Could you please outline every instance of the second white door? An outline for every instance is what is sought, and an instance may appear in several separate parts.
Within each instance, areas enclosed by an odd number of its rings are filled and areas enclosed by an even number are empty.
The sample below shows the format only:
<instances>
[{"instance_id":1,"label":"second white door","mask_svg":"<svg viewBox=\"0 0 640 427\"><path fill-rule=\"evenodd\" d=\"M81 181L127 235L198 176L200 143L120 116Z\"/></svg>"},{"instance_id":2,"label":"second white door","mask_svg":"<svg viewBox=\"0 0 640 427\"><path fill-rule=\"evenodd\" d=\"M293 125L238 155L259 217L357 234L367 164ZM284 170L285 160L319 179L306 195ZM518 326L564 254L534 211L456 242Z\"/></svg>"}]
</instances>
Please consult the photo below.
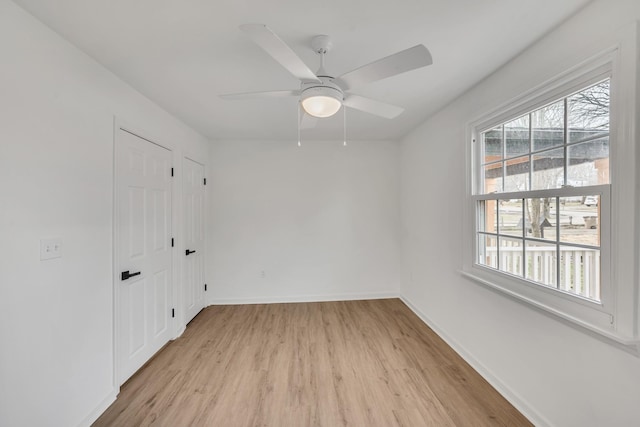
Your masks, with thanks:
<instances>
[{"instance_id":1,"label":"second white door","mask_svg":"<svg viewBox=\"0 0 640 427\"><path fill-rule=\"evenodd\" d=\"M204 276L204 242L205 238L204 219L204 165L184 157L183 166L183 185L184 227L185 249L182 255L184 259L183 296L185 315L185 324L194 318L204 307L204 293L205 289Z\"/></svg>"}]
</instances>

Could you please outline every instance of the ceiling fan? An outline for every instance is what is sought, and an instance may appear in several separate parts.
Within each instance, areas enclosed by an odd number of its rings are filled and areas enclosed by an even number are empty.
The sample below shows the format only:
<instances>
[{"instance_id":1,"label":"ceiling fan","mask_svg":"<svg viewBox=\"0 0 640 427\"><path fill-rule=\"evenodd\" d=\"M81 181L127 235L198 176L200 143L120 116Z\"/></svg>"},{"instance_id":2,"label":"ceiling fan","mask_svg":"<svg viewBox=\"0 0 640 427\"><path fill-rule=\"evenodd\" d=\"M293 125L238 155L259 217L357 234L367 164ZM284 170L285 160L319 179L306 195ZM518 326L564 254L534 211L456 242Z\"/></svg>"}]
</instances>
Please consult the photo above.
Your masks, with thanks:
<instances>
[{"instance_id":1,"label":"ceiling fan","mask_svg":"<svg viewBox=\"0 0 640 427\"><path fill-rule=\"evenodd\" d=\"M273 31L263 24L246 24L238 27L301 82L299 89L261 92L241 93L221 95L224 99L236 100L258 98L287 97L292 96L300 98L300 104L305 114L301 118L301 127L315 127L315 118L329 117L337 113L342 106L351 108L390 119L394 118L403 112L403 108L354 94L349 91L358 86L383 79L432 64L432 57L427 48L421 44L380 59L334 78L324 69L324 58L333 45L328 35L320 35L313 38L311 44L312 49L320 55L320 66L317 72L313 73L288 45L281 40Z\"/></svg>"}]
</instances>

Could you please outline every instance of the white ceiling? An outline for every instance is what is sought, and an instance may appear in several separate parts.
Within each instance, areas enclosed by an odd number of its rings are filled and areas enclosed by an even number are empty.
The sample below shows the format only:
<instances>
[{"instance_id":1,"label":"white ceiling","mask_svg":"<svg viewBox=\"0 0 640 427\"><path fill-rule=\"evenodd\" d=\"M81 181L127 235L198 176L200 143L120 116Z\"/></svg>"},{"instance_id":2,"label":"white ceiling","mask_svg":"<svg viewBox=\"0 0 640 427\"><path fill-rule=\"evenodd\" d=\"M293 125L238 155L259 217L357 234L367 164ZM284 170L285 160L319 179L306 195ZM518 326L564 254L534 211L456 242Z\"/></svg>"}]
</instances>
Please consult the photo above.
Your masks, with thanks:
<instances>
[{"instance_id":1,"label":"white ceiling","mask_svg":"<svg viewBox=\"0 0 640 427\"><path fill-rule=\"evenodd\" d=\"M318 58L308 45L315 34L329 34L335 45L327 58L327 71L338 75L380 58L420 43L428 47L433 57L434 65L368 85L352 92L406 108L397 119L389 120L352 110L347 111L348 139L399 139L426 118L482 79L586 4L589 0L279 0L14 0L20 5L145 95L200 132L212 139L297 139L297 103L295 98L235 101L221 100L218 95L228 93L299 88L299 82L237 29L242 23L262 23L268 25L315 71L318 67ZM340 139L342 135L342 114L322 121L316 129L303 131L303 139Z\"/></svg>"}]
</instances>

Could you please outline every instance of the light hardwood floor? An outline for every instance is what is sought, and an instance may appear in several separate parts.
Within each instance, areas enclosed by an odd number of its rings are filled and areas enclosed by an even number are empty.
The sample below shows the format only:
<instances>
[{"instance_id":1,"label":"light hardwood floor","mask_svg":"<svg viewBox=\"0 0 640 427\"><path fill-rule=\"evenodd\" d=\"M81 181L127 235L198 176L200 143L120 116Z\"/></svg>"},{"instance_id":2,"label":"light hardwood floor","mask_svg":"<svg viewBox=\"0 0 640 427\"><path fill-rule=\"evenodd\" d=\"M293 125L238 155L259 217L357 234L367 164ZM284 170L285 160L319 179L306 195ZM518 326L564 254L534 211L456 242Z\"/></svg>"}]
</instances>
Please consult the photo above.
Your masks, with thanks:
<instances>
[{"instance_id":1,"label":"light hardwood floor","mask_svg":"<svg viewBox=\"0 0 640 427\"><path fill-rule=\"evenodd\" d=\"M362 301L230 306L214 306L204 309L189 325L182 337L169 344L123 386L117 399L93 426L275 426L527 426L532 425L398 299Z\"/></svg>"}]
</instances>

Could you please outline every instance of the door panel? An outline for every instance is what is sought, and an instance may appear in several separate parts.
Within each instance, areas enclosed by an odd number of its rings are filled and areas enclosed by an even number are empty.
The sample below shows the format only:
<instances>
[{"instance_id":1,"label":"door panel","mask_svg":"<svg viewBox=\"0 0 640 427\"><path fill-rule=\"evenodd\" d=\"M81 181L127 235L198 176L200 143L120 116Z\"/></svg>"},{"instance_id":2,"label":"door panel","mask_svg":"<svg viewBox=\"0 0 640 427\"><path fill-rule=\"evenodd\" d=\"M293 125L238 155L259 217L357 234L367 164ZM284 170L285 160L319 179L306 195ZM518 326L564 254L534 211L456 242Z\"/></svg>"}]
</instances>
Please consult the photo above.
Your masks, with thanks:
<instances>
[{"instance_id":1,"label":"door panel","mask_svg":"<svg viewBox=\"0 0 640 427\"><path fill-rule=\"evenodd\" d=\"M166 271L155 274L153 287L154 293L153 304L154 302L153 319L154 317L153 329L154 337L161 335L168 327L168 319L169 319L167 311L168 303L168 279Z\"/></svg>"},{"instance_id":2,"label":"door panel","mask_svg":"<svg viewBox=\"0 0 640 427\"><path fill-rule=\"evenodd\" d=\"M171 312L171 206L171 151L123 130L118 129L116 150L118 222L118 271L128 271L141 273L126 279L117 278L117 309L118 323L117 338L118 380L121 385L171 338L170 320Z\"/></svg>"},{"instance_id":3,"label":"door panel","mask_svg":"<svg viewBox=\"0 0 640 427\"><path fill-rule=\"evenodd\" d=\"M129 211L127 227L129 246L129 257L132 259L144 256L144 251L145 247L144 242L144 198L145 189L141 187L134 187L132 186L128 188L129 202Z\"/></svg>"},{"instance_id":4,"label":"door panel","mask_svg":"<svg viewBox=\"0 0 640 427\"><path fill-rule=\"evenodd\" d=\"M144 328L145 322L145 311L137 308L146 306L145 293L145 280L141 279L126 285L125 294L129 302L128 311L128 327L129 343L128 356L131 357L136 355L145 346L146 340Z\"/></svg>"},{"instance_id":5,"label":"door panel","mask_svg":"<svg viewBox=\"0 0 640 427\"><path fill-rule=\"evenodd\" d=\"M183 166L183 197L185 244L186 250L195 251L184 257L184 275L183 296L185 311L185 323L189 322L204 306L204 204L204 166L184 157Z\"/></svg>"}]
</instances>

